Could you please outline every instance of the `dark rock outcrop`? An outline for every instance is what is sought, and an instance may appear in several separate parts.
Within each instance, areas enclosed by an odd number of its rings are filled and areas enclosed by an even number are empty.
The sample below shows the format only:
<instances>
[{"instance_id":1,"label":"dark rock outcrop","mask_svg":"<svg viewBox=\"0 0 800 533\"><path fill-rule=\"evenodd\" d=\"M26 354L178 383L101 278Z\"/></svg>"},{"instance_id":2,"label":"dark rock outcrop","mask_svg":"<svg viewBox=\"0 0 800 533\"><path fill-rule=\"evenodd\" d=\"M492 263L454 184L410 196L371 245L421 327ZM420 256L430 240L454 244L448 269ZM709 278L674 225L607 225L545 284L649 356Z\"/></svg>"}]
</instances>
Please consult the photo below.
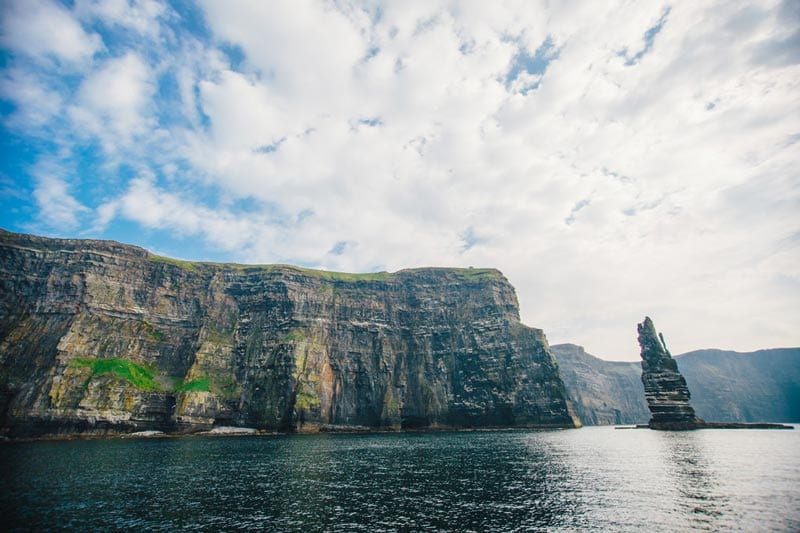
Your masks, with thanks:
<instances>
[{"instance_id":1,"label":"dark rock outcrop","mask_svg":"<svg viewBox=\"0 0 800 533\"><path fill-rule=\"evenodd\" d=\"M637 363L604 361L586 353L583 347L571 344L551 345L551 350L558 363L561 376L583 425L645 424L650 416L644 397L644 390L641 378L641 366Z\"/></svg>"},{"instance_id":2,"label":"dark rock outcrop","mask_svg":"<svg viewBox=\"0 0 800 533\"><path fill-rule=\"evenodd\" d=\"M652 416L648 425L653 429L681 430L697 428L704 422L698 418L689 402L690 394L685 380L678 369L677 364L667 349L662 335L658 335L650 317L645 317L644 323L638 324L638 339L641 349L642 381L644 386L645 398Z\"/></svg>"},{"instance_id":3,"label":"dark rock outcrop","mask_svg":"<svg viewBox=\"0 0 800 533\"><path fill-rule=\"evenodd\" d=\"M359 275L325 272L280 265L255 266L186 262L156 256L140 248L104 241L49 239L0 231L0 417L3 433L14 436L60 433L113 433L148 430L191 431L220 426L240 426L269 430L370 428L505 427L574 427L577 423L543 332L521 324L514 289L500 272L490 269L419 269Z\"/></svg>"}]
</instances>

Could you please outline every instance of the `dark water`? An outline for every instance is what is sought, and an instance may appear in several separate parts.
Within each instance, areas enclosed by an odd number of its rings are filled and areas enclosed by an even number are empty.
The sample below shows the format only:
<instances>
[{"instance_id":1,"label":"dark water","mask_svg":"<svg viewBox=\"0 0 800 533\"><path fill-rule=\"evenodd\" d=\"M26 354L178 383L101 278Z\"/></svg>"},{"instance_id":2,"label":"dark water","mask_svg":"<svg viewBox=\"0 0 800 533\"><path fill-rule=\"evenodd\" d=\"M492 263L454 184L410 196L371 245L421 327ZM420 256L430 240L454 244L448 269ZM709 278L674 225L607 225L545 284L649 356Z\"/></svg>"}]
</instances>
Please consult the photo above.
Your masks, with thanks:
<instances>
[{"instance_id":1,"label":"dark water","mask_svg":"<svg viewBox=\"0 0 800 533\"><path fill-rule=\"evenodd\" d=\"M580 430L537 432L509 431L497 432L111 440L25 443L0 446L0 527L31 529L173 529L233 530L237 529L362 531L435 530L515 531L546 530L664 531L709 530L800 531L800 431L712 430L678 433L586 427Z\"/></svg>"}]
</instances>

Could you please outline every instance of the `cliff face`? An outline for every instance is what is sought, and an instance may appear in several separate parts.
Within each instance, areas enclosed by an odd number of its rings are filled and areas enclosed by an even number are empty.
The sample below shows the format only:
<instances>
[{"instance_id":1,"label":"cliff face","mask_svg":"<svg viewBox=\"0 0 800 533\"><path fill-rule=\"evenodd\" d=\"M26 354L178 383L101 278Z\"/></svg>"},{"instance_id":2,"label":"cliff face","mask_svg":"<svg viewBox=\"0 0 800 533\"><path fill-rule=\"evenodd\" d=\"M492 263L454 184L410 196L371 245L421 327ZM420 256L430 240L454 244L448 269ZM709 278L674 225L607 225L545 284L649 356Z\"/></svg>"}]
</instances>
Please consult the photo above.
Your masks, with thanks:
<instances>
[{"instance_id":1,"label":"cliff face","mask_svg":"<svg viewBox=\"0 0 800 533\"><path fill-rule=\"evenodd\" d=\"M692 393L692 403L698 416L704 419L722 422L800 422L800 348L784 348L745 353L717 350L698 350L674 357Z\"/></svg>"},{"instance_id":2,"label":"cliff face","mask_svg":"<svg viewBox=\"0 0 800 533\"><path fill-rule=\"evenodd\" d=\"M105 241L58 240L0 232L0 413L4 433L15 435L74 432L121 432L145 429L176 431L231 425L283 430L351 426L399 428L508 426L571 427L575 425L563 384L542 332L520 324L515 291L499 271L484 269L422 269L362 275L328 273L285 266L249 266L183 262L155 256L142 249Z\"/></svg>"},{"instance_id":3,"label":"cliff face","mask_svg":"<svg viewBox=\"0 0 800 533\"><path fill-rule=\"evenodd\" d=\"M674 359L691 392L692 405L697 416L705 420L742 423L763 422L800 422L800 348L782 348L743 353L719 350L699 350L675 356ZM583 425L646 424L650 417L644 395L641 363L605 361L585 352L582 347L569 344L551 345L551 350L558 363L560 373Z\"/></svg>"},{"instance_id":4,"label":"cliff face","mask_svg":"<svg viewBox=\"0 0 800 533\"><path fill-rule=\"evenodd\" d=\"M685 380L678 369L677 364L667 349L662 336L657 335L654 325L649 317L645 317L644 323L638 325L638 340L641 348L642 368L642 378L647 404L652 416L648 425L653 429L692 429L704 421L697 418L693 409L689 402L690 394Z\"/></svg>"},{"instance_id":5,"label":"cliff face","mask_svg":"<svg viewBox=\"0 0 800 533\"><path fill-rule=\"evenodd\" d=\"M644 390L641 378L641 366L636 363L604 361L586 353L583 347L571 344L551 345L551 350L558 363L560 373L581 422L586 425L642 424L647 422L650 416L644 396Z\"/></svg>"}]
</instances>

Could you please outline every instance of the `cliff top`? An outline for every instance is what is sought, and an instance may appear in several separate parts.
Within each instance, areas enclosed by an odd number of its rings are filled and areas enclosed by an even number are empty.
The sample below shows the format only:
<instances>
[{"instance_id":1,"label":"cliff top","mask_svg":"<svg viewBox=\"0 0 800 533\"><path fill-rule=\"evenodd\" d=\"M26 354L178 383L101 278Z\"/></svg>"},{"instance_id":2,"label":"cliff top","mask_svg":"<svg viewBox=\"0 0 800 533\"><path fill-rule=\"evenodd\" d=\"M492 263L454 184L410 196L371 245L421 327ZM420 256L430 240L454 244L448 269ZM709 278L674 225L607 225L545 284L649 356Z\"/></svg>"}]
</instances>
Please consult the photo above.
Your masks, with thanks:
<instances>
[{"instance_id":1,"label":"cliff top","mask_svg":"<svg viewBox=\"0 0 800 533\"><path fill-rule=\"evenodd\" d=\"M410 275L452 276L464 281L488 281L493 280L509 283L500 271L494 268L423 267L404 269L393 272L382 272L351 273L314 269L284 264L246 264L183 260L157 255L141 247L109 240L73 239L50 238L27 234L15 233L0 228L0 244L15 247L46 251L77 251L83 249L90 249L142 258L155 262L169 264L191 272L200 272L204 270L229 269L244 273L273 272L293 273L326 280L351 282L366 281L390 281Z\"/></svg>"}]
</instances>

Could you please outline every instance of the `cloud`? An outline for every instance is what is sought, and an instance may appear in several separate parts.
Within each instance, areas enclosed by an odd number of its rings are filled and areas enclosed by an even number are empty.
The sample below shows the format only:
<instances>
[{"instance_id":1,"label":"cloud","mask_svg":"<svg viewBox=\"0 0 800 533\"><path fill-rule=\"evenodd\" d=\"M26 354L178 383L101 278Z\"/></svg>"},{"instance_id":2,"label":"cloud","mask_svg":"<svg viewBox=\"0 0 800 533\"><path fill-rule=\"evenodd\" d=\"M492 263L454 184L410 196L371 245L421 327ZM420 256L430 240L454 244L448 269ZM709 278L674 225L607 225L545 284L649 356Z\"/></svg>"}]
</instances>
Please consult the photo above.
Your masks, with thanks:
<instances>
[{"instance_id":1,"label":"cloud","mask_svg":"<svg viewBox=\"0 0 800 533\"><path fill-rule=\"evenodd\" d=\"M45 0L16 0L4 3L2 10L2 36L0 40L5 47L38 60L56 59L62 62L75 64L89 59L102 47L98 36L85 31L68 10L57 3Z\"/></svg>"},{"instance_id":2,"label":"cloud","mask_svg":"<svg viewBox=\"0 0 800 533\"><path fill-rule=\"evenodd\" d=\"M81 19L91 21L99 21L107 25L127 28L151 38L157 37L161 31L160 19L168 13L168 9L161 1L150 0L79 0L75 4L76 15Z\"/></svg>"},{"instance_id":3,"label":"cloud","mask_svg":"<svg viewBox=\"0 0 800 533\"><path fill-rule=\"evenodd\" d=\"M48 164L40 164L36 172L37 178L33 192L33 196L39 209L39 220L51 229L75 231L81 223L81 217L89 213L90 209L83 205L70 194L69 185L59 174L59 167L49 162Z\"/></svg>"},{"instance_id":4,"label":"cloud","mask_svg":"<svg viewBox=\"0 0 800 533\"><path fill-rule=\"evenodd\" d=\"M47 124L61 113L63 106L63 99L60 93L38 78L34 73L20 69L9 69L0 79L0 93L5 98L15 103L16 110L7 119L7 123L11 128L34 132Z\"/></svg>"},{"instance_id":5,"label":"cloud","mask_svg":"<svg viewBox=\"0 0 800 533\"><path fill-rule=\"evenodd\" d=\"M61 16L85 51L68 53L20 41L20 33L4 33L4 45L15 50L0 85L12 107L2 122L14 135L39 147L37 158L61 161L81 176L58 174L75 230L85 226L110 239L119 220L147 230L158 246L160 235L215 250L223 260L294 263L337 270L392 270L423 265L494 266L503 270L518 290L523 320L546 331L551 342L576 341L601 356L636 358L635 323L649 313L666 333L675 352L708 346L748 349L796 343L800 288L796 272L799 196L797 139L800 117L797 104L796 6L790 2L727 3L712 0L680 4L548 3L413 2L202 2L198 8L149 2L76 2L72 9L38 2L30 15L11 3L4 20ZM34 175L31 189L60 190Z\"/></svg>"},{"instance_id":6,"label":"cloud","mask_svg":"<svg viewBox=\"0 0 800 533\"><path fill-rule=\"evenodd\" d=\"M83 133L88 133L98 137L109 152L115 151L118 145L128 143L134 138L150 131L149 112L150 101L155 91L155 85L148 65L136 53L129 53L121 57L109 59L98 69L84 79L78 91L76 105L72 106L69 111L71 117Z\"/></svg>"}]
</instances>

